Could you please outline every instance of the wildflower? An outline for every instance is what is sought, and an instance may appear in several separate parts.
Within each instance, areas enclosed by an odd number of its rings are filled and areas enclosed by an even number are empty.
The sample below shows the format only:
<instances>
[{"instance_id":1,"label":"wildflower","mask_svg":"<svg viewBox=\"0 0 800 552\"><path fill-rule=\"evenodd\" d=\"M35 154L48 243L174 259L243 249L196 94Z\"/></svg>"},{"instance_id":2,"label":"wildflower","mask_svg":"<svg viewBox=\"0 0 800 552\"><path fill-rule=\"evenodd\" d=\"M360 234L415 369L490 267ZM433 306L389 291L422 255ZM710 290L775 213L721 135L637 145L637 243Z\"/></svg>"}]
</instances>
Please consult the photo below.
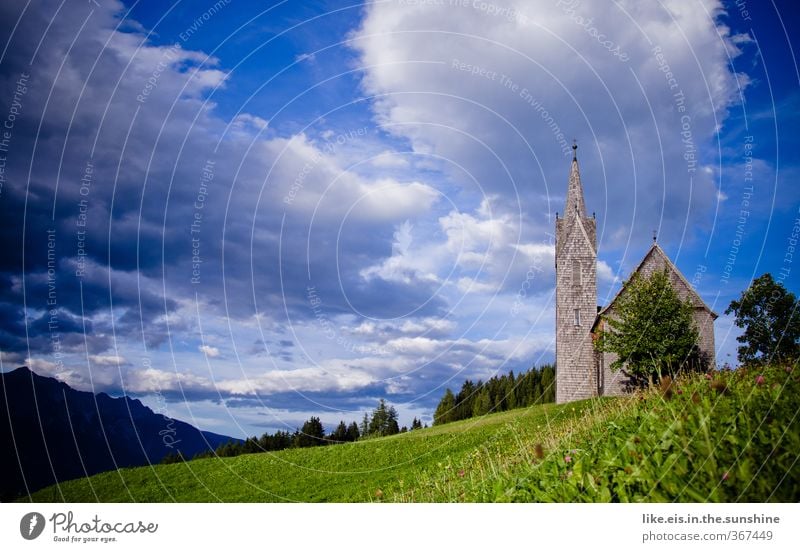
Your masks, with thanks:
<instances>
[{"instance_id":1,"label":"wildflower","mask_svg":"<svg viewBox=\"0 0 800 552\"><path fill-rule=\"evenodd\" d=\"M677 389L676 392L678 395L682 395L683 394L683 390L681 389Z\"/></svg>"},{"instance_id":2,"label":"wildflower","mask_svg":"<svg viewBox=\"0 0 800 552\"><path fill-rule=\"evenodd\" d=\"M566 455L564 458L564 460L566 463L570 463L572 459L572 458L570 455Z\"/></svg>"},{"instance_id":3,"label":"wildflower","mask_svg":"<svg viewBox=\"0 0 800 552\"><path fill-rule=\"evenodd\" d=\"M758 375L755 380L755 383L758 385L762 385L765 381L765 377L764 379L763 375Z\"/></svg>"},{"instance_id":4,"label":"wildflower","mask_svg":"<svg viewBox=\"0 0 800 552\"><path fill-rule=\"evenodd\" d=\"M461 469L458 473L458 476L463 478L465 475L465 470Z\"/></svg>"},{"instance_id":5,"label":"wildflower","mask_svg":"<svg viewBox=\"0 0 800 552\"><path fill-rule=\"evenodd\" d=\"M726 481L729 477L729 472L724 472L722 476L722 481Z\"/></svg>"},{"instance_id":6,"label":"wildflower","mask_svg":"<svg viewBox=\"0 0 800 552\"><path fill-rule=\"evenodd\" d=\"M705 376L705 377L707 380L711 380L712 379L712 375L710 373L706 373Z\"/></svg>"}]
</instances>

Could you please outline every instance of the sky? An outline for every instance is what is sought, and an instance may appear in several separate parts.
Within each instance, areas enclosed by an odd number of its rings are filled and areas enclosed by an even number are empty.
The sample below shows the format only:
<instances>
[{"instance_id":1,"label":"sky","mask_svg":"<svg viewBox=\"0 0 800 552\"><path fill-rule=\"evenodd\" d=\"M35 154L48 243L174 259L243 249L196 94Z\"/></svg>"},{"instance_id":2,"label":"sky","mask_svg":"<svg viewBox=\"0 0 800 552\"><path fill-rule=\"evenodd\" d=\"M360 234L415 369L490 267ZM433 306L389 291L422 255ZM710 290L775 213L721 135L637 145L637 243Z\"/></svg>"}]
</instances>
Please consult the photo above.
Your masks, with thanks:
<instances>
[{"instance_id":1,"label":"sky","mask_svg":"<svg viewBox=\"0 0 800 552\"><path fill-rule=\"evenodd\" d=\"M755 278L768 271L791 291L799 293L800 173L800 74L797 63L798 9L792 1L616 0L601 3L576 0L390 0L371 3L223 0L196 2L8 1L0 3L0 204L4 245L0 265L0 370L26 366L83 390L136 396L157 412L236 437L295 427L314 414L327 426L358 419L382 397L398 407L402 426L416 416L428 422L445 388L554 361L554 220L564 203L573 144L576 140L587 208L598 220L598 305L606 304L652 244L653 235L718 317L715 328L717 361L735 365L738 330L724 310Z\"/></svg>"}]
</instances>

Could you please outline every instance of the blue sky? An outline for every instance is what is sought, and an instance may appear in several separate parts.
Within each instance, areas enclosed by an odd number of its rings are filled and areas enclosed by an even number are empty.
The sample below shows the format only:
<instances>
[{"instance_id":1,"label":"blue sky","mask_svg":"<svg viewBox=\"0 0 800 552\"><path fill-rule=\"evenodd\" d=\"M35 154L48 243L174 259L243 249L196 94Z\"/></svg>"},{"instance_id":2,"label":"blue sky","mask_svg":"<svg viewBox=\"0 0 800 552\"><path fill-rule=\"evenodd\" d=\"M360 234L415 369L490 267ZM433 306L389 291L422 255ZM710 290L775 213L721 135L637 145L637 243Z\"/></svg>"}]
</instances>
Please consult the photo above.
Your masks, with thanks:
<instances>
[{"instance_id":1,"label":"blue sky","mask_svg":"<svg viewBox=\"0 0 800 552\"><path fill-rule=\"evenodd\" d=\"M770 271L794 292L800 291L791 237L800 214L798 138L800 75L796 61L797 9L792 2L616 1L602 7L578 0L337 3L306 2L77 2L6 3L1 7L0 112L7 130L0 197L7 251L0 265L0 347L3 371L24 364L83 389L136 395L157 410L207 429L237 436L296 426L313 413L327 424L358 419L382 397L399 406L402 424L419 415L428 420L444 388L553 360L554 286L552 232L555 212L563 210L572 140L576 138L588 209L598 216L600 305L606 302L645 253L656 229L659 242L720 318L716 324L717 359L735 363L737 329L723 311L753 278Z\"/></svg>"}]
</instances>

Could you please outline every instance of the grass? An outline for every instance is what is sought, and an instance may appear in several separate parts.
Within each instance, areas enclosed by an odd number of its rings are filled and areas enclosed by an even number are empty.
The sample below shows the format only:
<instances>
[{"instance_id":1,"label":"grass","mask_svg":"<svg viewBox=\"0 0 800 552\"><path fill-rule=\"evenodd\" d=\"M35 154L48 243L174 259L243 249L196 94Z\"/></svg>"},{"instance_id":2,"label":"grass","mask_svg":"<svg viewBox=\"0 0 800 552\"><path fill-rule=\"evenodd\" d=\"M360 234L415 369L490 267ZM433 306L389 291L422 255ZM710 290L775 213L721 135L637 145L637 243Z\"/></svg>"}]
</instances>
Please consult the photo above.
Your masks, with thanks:
<instances>
[{"instance_id":1,"label":"grass","mask_svg":"<svg viewBox=\"0 0 800 552\"><path fill-rule=\"evenodd\" d=\"M800 421L797 416L800 378L788 368L773 367L758 371L743 369L690 378L630 398L589 400L563 405L540 405L393 436L342 445L190 461L186 463L119 470L61 484L39 491L31 497L33 501L104 502L131 501L143 502L354 501L721 501L797 501L800 497Z\"/></svg>"},{"instance_id":2,"label":"grass","mask_svg":"<svg viewBox=\"0 0 800 552\"><path fill-rule=\"evenodd\" d=\"M32 496L33 501L104 502L133 501L139 502L274 501L373 501L402 496L420 480L442 471L456 471L477 450L489 442L498 454L511 457L517 453L520 440L526 441L556 433L567 421L581 417L591 403L575 405L543 405L496 414L393 436L334 446L286 450L278 452L241 455L233 458L213 458L175 464L126 469L99 474L92 477L65 482L39 491Z\"/></svg>"}]
</instances>

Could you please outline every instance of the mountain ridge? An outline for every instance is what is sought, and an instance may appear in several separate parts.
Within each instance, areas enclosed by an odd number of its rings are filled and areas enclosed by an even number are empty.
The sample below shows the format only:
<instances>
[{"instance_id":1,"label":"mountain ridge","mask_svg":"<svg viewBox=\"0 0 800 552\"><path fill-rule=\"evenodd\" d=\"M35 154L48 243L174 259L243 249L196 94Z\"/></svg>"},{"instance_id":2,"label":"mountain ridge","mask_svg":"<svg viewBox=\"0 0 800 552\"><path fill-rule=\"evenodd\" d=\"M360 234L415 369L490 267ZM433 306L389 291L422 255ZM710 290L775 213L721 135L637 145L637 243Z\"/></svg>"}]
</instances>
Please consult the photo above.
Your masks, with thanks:
<instances>
[{"instance_id":1,"label":"mountain ridge","mask_svg":"<svg viewBox=\"0 0 800 552\"><path fill-rule=\"evenodd\" d=\"M4 476L0 482L0 500L6 501L25 496L49 485L110 470L158 463L165 455L179 451L187 458L200 452L212 450L229 441L240 441L231 437L201 430L187 423L155 412L137 399L126 395L115 398L103 392L97 394L74 389L67 384L54 378L40 375L24 366L0 375L0 441L10 444L0 454L0 467Z\"/></svg>"}]
</instances>

